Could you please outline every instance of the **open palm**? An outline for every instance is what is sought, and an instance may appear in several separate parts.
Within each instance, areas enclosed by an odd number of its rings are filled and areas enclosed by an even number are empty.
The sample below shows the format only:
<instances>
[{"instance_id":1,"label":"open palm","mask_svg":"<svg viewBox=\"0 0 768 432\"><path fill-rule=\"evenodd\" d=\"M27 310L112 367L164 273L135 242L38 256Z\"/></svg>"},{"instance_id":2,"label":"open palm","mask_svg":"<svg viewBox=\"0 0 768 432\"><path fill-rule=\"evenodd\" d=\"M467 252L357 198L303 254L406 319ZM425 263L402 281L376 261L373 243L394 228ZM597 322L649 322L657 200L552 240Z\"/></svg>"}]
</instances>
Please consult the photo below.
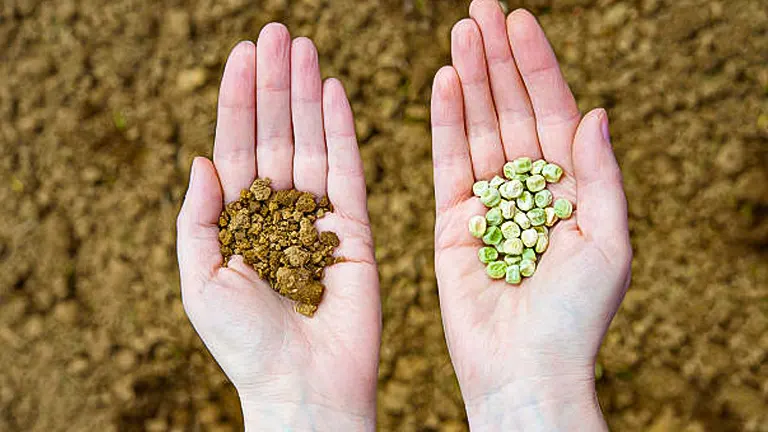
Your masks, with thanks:
<instances>
[{"instance_id":1,"label":"open palm","mask_svg":"<svg viewBox=\"0 0 768 432\"><path fill-rule=\"evenodd\" d=\"M247 425L289 426L295 428L323 428L327 424L352 430L372 427L375 421L375 396L381 323L377 274L366 206L366 191L350 105L338 80L321 81L316 50L311 41L301 37L292 42L286 27L272 23L263 29L257 44L242 41L231 53L222 78L213 163L203 157L194 159L189 189L178 220L178 250L184 306L194 327L239 392ZM217 220L224 204L237 199L256 177L271 178L274 189L294 188L328 196L335 210L316 223L318 230L337 232L341 242L336 252L346 260L326 269L324 281L327 287L322 304L312 319L293 312L293 302L279 296L239 257L233 257L225 268L219 250Z\"/></svg>"},{"instance_id":2,"label":"open palm","mask_svg":"<svg viewBox=\"0 0 768 432\"><path fill-rule=\"evenodd\" d=\"M436 235L436 266L443 320L451 355L472 424L474 413L495 409L512 410L564 397L571 392L583 394L594 404L593 361L604 334L627 288L631 251L628 239L626 204L619 172L607 134L607 118L604 110L595 110L582 118L541 28L531 14L519 9L505 18L496 0L475 0L470 7L471 18L458 22L452 32L452 65L439 70L434 82L432 105L433 140L437 210ZM521 156L543 158L561 166L565 173L560 183L550 187L554 195L576 203L575 218L559 222L550 233L551 242L533 277L516 286L489 279L476 255L481 243L468 232L468 219L487 210L471 192L473 182L500 174L505 162Z\"/></svg>"}]
</instances>

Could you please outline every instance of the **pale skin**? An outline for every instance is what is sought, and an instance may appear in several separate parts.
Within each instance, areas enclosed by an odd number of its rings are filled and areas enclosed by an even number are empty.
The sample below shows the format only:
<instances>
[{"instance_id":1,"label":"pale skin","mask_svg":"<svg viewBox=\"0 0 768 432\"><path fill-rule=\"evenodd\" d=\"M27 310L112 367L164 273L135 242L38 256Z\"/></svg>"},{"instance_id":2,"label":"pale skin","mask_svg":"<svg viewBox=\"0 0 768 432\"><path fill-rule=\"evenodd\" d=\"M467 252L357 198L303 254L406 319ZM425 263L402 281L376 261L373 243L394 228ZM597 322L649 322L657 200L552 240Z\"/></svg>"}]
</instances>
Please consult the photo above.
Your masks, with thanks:
<instances>
[{"instance_id":1,"label":"pale skin","mask_svg":"<svg viewBox=\"0 0 768 432\"><path fill-rule=\"evenodd\" d=\"M449 349L465 402L471 428L479 430L607 430L594 393L594 363L597 350L628 285L631 253L621 175L610 145L606 112L600 109L581 115L540 26L529 12L518 10L505 17L496 0L474 0L468 18L457 23L452 32L452 64L438 71L433 87L432 116L436 205L436 266L443 321ZM338 80L321 81L316 49L306 37L292 40L285 26L272 23L263 29L256 45L243 41L232 50L222 78L213 162L201 157L194 159L189 189L178 220L178 249L184 305L194 327L239 392L247 430L375 430L377 368L381 329L378 282L367 210L362 164L357 146L351 108ZM329 197L336 211L317 223L319 229L336 231L342 242L337 251L346 261L326 269L326 297L313 319L294 313L291 302L280 297L237 256L224 267L219 250L217 221L224 204L232 201L257 177L270 177L278 190L294 187ZM499 174L504 163L519 156L542 157L561 166L566 174L551 191L576 203L574 217L551 230L551 243L533 278L516 287L489 280L477 258L478 240L468 234L467 220L484 209L471 192L472 182Z\"/></svg>"}]
</instances>

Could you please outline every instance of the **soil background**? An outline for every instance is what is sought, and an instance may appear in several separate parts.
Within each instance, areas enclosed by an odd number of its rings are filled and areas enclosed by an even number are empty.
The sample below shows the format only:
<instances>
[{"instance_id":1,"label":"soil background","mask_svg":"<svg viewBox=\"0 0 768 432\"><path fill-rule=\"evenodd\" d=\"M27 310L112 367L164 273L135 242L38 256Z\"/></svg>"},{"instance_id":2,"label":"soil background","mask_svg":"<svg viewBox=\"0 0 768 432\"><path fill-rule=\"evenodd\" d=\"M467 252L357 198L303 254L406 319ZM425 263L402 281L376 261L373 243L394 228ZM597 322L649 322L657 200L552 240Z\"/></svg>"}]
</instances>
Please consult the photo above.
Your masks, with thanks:
<instances>
[{"instance_id":1,"label":"soil background","mask_svg":"<svg viewBox=\"0 0 768 432\"><path fill-rule=\"evenodd\" d=\"M180 299L174 247L175 217L186 186L191 157L211 154L218 81L228 51L239 39L255 39L262 25L274 19L286 22L294 36L311 36L319 46L324 74L340 76L352 97L370 193L369 205L378 244L384 318L379 390L379 429L465 431L465 414L443 339L432 260L433 203L427 105L433 73L448 60L450 27L467 12L466 1L406 0L188 0L3 0L0 6L0 214L0 326L0 430L225 431L241 429L238 398L187 322ZM541 18L582 109L605 106L612 117L613 142L625 176L635 254L633 285L606 338L599 360L599 397L611 427L619 431L768 431L768 10L761 0L521 0L508 2L509 7L527 7Z\"/></svg>"}]
</instances>

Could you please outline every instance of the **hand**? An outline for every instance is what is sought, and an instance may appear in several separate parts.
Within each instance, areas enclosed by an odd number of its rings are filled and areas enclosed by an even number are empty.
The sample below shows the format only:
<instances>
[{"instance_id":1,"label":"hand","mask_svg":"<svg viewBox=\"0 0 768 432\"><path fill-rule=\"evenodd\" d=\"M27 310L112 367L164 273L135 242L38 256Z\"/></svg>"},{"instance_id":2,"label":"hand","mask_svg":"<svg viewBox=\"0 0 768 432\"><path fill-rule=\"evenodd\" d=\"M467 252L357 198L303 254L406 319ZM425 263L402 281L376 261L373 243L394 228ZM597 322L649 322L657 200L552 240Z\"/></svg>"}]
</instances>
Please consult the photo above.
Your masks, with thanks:
<instances>
[{"instance_id":1,"label":"hand","mask_svg":"<svg viewBox=\"0 0 768 432\"><path fill-rule=\"evenodd\" d=\"M437 208L436 235L436 267L443 320L449 349L466 404L470 425L485 430L599 430L605 428L594 391L594 361L603 337L628 286L632 253L628 236L626 201L620 171L610 145L606 112L598 108L582 118L541 27L530 13L519 9L505 18L496 0L475 0L470 7L471 18L457 22L452 32L452 65L441 69L434 80L432 104L434 167ZM533 277L516 286L489 279L476 254L481 244L468 233L468 218L486 211L471 190L474 181L500 174L504 162L522 156L541 158L560 165L565 173L560 183L550 187L554 195L577 203L573 219L559 222L552 231L550 245Z\"/></svg>"},{"instance_id":2,"label":"hand","mask_svg":"<svg viewBox=\"0 0 768 432\"><path fill-rule=\"evenodd\" d=\"M366 204L366 190L350 105L340 82L333 79L321 82L317 52L312 42L304 37L292 41L286 27L274 23L263 28L257 44L242 42L232 50L221 83L213 165L207 158L194 159L189 188L178 219L178 251L184 307L197 332L239 392L247 429L305 429L372 430L375 426L377 370L381 325L378 279ZM313 319L305 317L293 311L293 302L279 296L238 256L222 267L217 222L223 204L237 199L241 190L248 187L256 176L272 178L275 189L298 188L320 196L327 195L336 209L316 223L319 230L336 232L342 242L336 252L347 260L326 269L324 282L328 290Z\"/></svg>"}]
</instances>

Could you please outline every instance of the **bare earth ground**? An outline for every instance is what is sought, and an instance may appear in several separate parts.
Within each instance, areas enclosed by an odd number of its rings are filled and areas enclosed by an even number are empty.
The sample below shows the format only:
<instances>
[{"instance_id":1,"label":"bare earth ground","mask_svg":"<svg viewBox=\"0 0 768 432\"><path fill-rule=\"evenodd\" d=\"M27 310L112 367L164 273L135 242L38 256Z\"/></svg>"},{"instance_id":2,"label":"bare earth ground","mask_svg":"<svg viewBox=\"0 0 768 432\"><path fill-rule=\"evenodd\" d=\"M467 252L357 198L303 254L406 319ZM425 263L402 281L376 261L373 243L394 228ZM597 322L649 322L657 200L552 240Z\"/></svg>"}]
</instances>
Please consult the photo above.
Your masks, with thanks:
<instances>
[{"instance_id":1,"label":"bare earth ground","mask_svg":"<svg viewBox=\"0 0 768 432\"><path fill-rule=\"evenodd\" d=\"M197 430L226 431L240 428L237 397L188 324L180 301L174 247L174 224L193 154L211 155L217 83L228 49L240 38L255 39L263 23L282 19L296 35L312 36L319 45L325 73L341 76L353 99L370 190L370 208L378 243L384 312L379 409L381 430L465 430L464 410L443 341L432 261L433 210L427 104L432 73L447 61L449 26L466 12L465 1L248 0L4 0L0 10L0 219L0 430ZM618 431L768 431L768 11L760 0L529 0L509 3L539 13L583 109L605 105L611 114L614 143L625 174L635 254L633 286L601 350L599 395L611 426Z\"/></svg>"}]
</instances>

